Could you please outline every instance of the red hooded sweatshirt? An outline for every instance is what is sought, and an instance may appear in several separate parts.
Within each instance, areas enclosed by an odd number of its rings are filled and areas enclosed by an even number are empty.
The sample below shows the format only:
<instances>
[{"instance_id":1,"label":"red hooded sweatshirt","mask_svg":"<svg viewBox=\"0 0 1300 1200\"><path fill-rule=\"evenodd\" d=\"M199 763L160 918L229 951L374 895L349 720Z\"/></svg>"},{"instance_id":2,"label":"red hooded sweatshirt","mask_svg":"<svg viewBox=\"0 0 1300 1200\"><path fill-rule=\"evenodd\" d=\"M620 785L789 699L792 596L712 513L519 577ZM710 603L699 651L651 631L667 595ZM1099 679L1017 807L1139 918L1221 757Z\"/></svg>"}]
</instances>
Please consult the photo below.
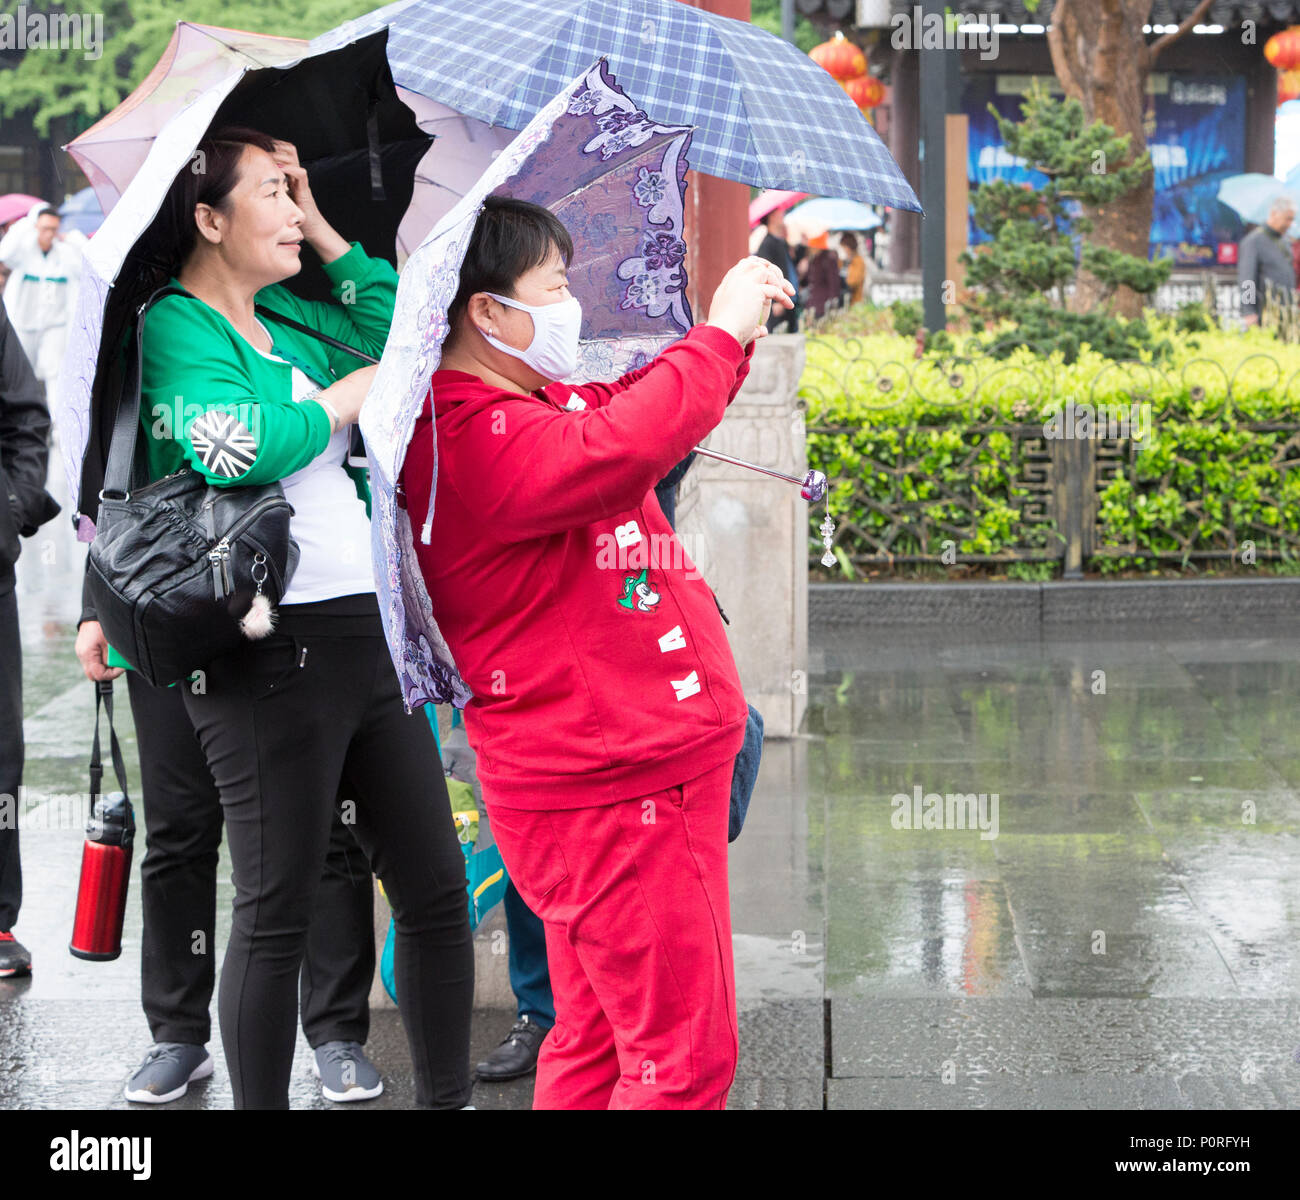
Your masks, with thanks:
<instances>
[{"instance_id":1,"label":"red hooded sweatshirt","mask_svg":"<svg viewBox=\"0 0 1300 1200\"><path fill-rule=\"evenodd\" d=\"M743 741L747 707L714 595L671 531L652 487L720 422L748 371L750 354L729 333L699 325L647 365L610 384L553 384L530 395L501 390L463 372L440 370L432 375L430 393L437 413L438 491L429 546L416 539L415 549L440 629L474 697L464 711L485 797L504 806L528 809L573 808L615 803L683 783L737 755ZM416 529L428 505L431 472L430 403L427 397L407 453L401 481Z\"/></svg>"}]
</instances>

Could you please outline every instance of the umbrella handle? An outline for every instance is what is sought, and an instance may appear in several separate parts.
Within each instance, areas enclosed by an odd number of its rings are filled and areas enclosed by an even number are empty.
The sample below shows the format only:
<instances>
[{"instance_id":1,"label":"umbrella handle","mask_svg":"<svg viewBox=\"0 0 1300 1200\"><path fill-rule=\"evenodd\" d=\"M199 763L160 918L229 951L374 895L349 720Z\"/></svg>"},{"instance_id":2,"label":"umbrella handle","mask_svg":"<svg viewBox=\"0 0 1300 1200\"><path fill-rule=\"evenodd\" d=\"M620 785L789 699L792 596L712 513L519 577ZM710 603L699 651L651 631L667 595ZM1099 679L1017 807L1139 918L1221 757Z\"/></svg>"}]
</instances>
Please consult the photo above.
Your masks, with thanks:
<instances>
[{"instance_id":1,"label":"umbrella handle","mask_svg":"<svg viewBox=\"0 0 1300 1200\"><path fill-rule=\"evenodd\" d=\"M743 467L800 486L802 497L810 502L819 501L825 497L828 485L826 476L819 471L810 470L801 478L755 464L720 452L697 446L693 452L701 454L719 461Z\"/></svg>"}]
</instances>

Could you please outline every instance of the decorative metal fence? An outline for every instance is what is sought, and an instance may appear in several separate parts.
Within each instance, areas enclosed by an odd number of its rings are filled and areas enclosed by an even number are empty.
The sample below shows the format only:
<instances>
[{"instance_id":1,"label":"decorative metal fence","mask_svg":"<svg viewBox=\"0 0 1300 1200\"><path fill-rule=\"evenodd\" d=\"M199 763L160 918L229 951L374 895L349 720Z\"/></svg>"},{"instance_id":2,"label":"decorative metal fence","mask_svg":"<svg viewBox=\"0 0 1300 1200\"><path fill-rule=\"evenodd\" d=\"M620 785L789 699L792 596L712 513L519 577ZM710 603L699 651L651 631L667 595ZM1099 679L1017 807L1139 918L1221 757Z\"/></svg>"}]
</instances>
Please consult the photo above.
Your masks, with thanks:
<instances>
[{"instance_id":1,"label":"decorative metal fence","mask_svg":"<svg viewBox=\"0 0 1300 1200\"><path fill-rule=\"evenodd\" d=\"M1261 353L1250 356L1230 371L1212 359L1196 359L1169 373L1142 363L1110 363L1084 383L1041 358L1028 367L974 356L956 356L937 374L932 362L872 362L855 339L810 337L800 395L814 414L851 412L850 420L829 421L814 415L807 426L809 464L831 475L835 543L855 568L881 564L1058 563L1066 579L1111 558L1173 563L1235 559L1247 547L1258 560L1300 559L1300 373ZM816 533L810 543L810 565L818 563L824 549ZM815 530L824 515L819 505L809 518ZM1055 406L1059 418L1043 420Z\"/></svg>"}]
</instances>

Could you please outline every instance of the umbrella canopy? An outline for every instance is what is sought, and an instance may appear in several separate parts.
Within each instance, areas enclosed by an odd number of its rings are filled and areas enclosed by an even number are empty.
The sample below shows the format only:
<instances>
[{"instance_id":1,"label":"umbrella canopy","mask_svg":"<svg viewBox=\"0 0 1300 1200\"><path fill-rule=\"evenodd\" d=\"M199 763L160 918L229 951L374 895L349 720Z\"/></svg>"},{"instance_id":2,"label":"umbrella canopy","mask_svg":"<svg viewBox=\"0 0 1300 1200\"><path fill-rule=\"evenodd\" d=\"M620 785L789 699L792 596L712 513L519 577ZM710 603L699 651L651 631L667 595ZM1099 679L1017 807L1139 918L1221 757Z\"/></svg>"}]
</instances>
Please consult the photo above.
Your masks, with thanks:
<instances>
[{"instance_id":1,"label":"umbrella canopy","mask_svg":"<svg viewBox=\"0 0 1300 1200\"><path fill-rule=\"evenodd\" d=\"M144 166L138 170L87 249L76 320L71 325L60 406L56 414L71 496L78 501L85 475L92 487L111 432L112 413L92 412L91 404L112 285L134 247L153 221L176 174L186 165L209 128L231 123L252 125L296 144L323 217L350 240L359 241L369 255L395 260L395 236L409 209L418 164L428 151L430 140L394 91L384 51L383 31L351 45L280 67L241 70L227 76L173 116L153 140ZM284 283L305 299L329 298L328 285L305 246L302 270ZM430 187L438 208L448 208L460 192ZM503 134L482 144L480 171ZM93 537L93 523L83 515L78 536ZM119 297L109 324L114 330L125 301Z\"/></svg>"},{"instance_id":2,"label":"umbrella canopy","mask_svg":"<svg viewBox=\"0 0 1300 1200\"><path fill-rule=\"evenodd\" d=\"M810 236L829 231L851 230L862 231L875 229L883 223L879 215L869 206L855 201L825 198L817 198L805 202L792 209L786 216L788 226L801 230Z\"/></svg>"},{"instance_id":3,"label":"umbrella canopy","mask_svg":"<svg viewBox=\"0 0 1300 1200\"><path fill-rule=\"evenodd\" d=\"M749 206L749 222L751 230L772 212L782 209L787 209L807 198L808 193L785 190L768 189L753 199Z\"/></svg>"},{"instance_id":4,"label":"umbrella canopy","mask_svg":"<svg viewBox=\"0 0 1300 1200\"><path fill-rule=\"evenodd\" d=\"M0 225L6 225L25 216L34 205L46 203L38 197L19 193L11 193L0 196Z\"/></svg>"},{"instance_id":5,"label":"umbrella canopy","mask_svg":"<svg viewBox=\"0 0 1300 1200\"><path fill-rule=\"evenodd\" d=\"M458 289L460 268L485 197L496 192L549 207L572 233L575 250L569 269L570 287L584 308L579 373L582 379L612 379L645 362L692 327L692 316L686 299L684 205L689 128L659 122L622 92L604 63L597 63L560 92L534 118L409 258L401 275L391 332L360 420L371 466L372 534L376 582L391 653L408 710L432 701L465 704L470 697L437 626L414 552L414 536L429 540L437 469L428 512L410 515L395 502L395 487L448 330L447 313Z\"/></svg>"},{"instance_id":6,"label":"umbrella canopy","mask_svg":"<svg viewBox=\"0 0 1300 1200\"><path fill-rule=\"evenodd\" d=\"M115 109L65 147L88 176L105 213L111 211L144 162L160 129L207 88L247 69L289 65L310 55L308 41L179 22L170 44L143 83ZM511 134L465 118L437 100L397 86L396 95L412 113L420 131L437 141L416 167L411 202L396 231L397 256L408 254L453 202L472 184L493 154L509 142ZM356 178L356 161L328 164L312 160L309 146L297 145L315 194L334 198L339 168L345 181ZM243 114L231 112L230 117L277 135L273 121L286 128L303 126L296 111L278 114L273 106L245 105ZM301 90L293 92L291 103L301 106L311 102ZM355 111L365 113L364 103Z\"/></svg>"},{"instance_id":7,"label":"umbrella canopy","mask_svg":"<svg viewBox=\"0 0 1300 1200\"><path fill-rule=\"evenodd\" d=\"M208 87L246 67L272 66L297 60L305 54L308 43L302 39L259 34L179 21L167 49L141 84L114 109L64 147L80 167L95 190L105 214L111 210L142 165L158 132L177 111L194 101Z\"/></svg>"},{"instance_id":8,"label":"umbrella canopy","mask_svg":"<svg viewBox=\"0 0 1300 1200\"><path fill-rule=\"evenodd\" d=\"M88 237L97 231L105 218L94 189L87 187L72 195L58 210L62 220L63 228L78 231Z\"/></svg>"},{"instance_id":9,"label":"umbrella canopy","mask_svg":"<svg viewBox=\"0 0 1300 1200\"><path fill-rule=\"evenodd\" d=\"M1221 182L1217 197L1219 201L1235 211L1248 223L1261 224L1266 222L1273 199L1285 195L1292 201L1300 213L1300 187L1285 183L1273 176L1255 173L1249 173L1228 177ZM1287 231L1291 237L1300 237L1300 215Z\"/></svg>"},{"instance_id":10,"label":"umbrella canopy","mask_svg":"<svg viewBox=\"0 0 1300 1200\"><path fill-rule=\"evenodd\" d=\"M396 84L438 99L460 113L491 124L519 130L576 75L597 59L607 57L625 89L665 122L697 128L692 149L697 170L760 187L798 190L921 211L915 194L869 122L830 75L792 45L755 26L668 0L419 0L405 0L360 17L316 38L312 47L331 48L377 28L390 28L389 55Z\"/></svg>"}]
</instances>

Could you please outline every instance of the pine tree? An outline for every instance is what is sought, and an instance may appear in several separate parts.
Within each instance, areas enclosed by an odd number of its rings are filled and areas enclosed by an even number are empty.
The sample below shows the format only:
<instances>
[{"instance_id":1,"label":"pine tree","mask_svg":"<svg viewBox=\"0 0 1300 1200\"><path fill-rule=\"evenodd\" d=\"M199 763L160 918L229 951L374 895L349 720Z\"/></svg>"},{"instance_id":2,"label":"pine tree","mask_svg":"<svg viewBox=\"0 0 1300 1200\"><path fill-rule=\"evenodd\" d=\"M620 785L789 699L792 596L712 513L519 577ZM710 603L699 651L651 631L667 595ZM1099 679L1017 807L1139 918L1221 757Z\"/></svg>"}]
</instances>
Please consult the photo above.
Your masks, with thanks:
<instances>
[{"instance_id":1,"label":"pine tree","mask_svg":"<svg viewBox=\"0 0 1300 1200\"><path fill-rule=\"evenodd\" d=\"M967 287L974 289L964 307L978 330L1014 320L1017 328L996 330L987 348L1001 357L1025 342L1044 350L1061 350L1071 362L1084 342L1111 358L1129 357L1151 343L1144 323L1118 319L1113 312L1114 299L1121 289L1148 296L1169 277L1171 259L1152 261L1089 241L1095 222L1084 213L1102 208L1140 187L1151 171L1149 154L1131 157L1131 139L1098 122L1088 122L1078 100L1055 101L1040 87L1027 94L1020 123L995 115L1007 151L1048 178L1039 189L998 180L980 185L974 196L975 224L993 239L964 255ZM1071 312L1067 300L1083 269L1096 282L1090 312Z\"/></svg>"}]
</instances>

